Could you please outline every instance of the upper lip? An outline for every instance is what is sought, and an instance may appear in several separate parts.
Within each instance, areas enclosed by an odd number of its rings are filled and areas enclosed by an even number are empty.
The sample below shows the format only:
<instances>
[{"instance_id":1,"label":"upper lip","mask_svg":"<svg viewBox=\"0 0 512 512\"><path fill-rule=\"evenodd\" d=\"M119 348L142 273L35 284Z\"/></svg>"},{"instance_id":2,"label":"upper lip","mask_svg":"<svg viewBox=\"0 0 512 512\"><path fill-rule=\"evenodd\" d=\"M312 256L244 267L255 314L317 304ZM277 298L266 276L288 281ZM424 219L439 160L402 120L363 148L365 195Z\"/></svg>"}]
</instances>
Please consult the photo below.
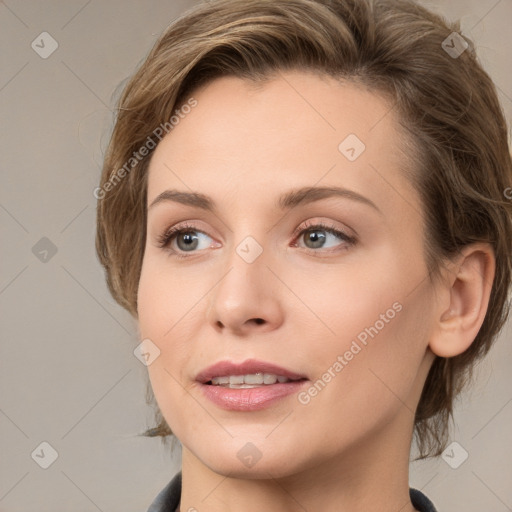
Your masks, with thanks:
<instances>
[{"instance_id":1,"label":"upper lip","mask_svg":"<svg viewBox=\"0 0 512 512\"><path fill-rule=\"evenodd\" d=\"M307 378L306 376L296 373L269 362L254 360L250 359L240 363L236 363L229 361L220 361L206 368L197 374L196 381L200 382L204 384L210 381L215 377L237 375L244 375L258 373L264 373L277 375L286 377L291 380L298 380Z\"/></svg>"}]
</instances>

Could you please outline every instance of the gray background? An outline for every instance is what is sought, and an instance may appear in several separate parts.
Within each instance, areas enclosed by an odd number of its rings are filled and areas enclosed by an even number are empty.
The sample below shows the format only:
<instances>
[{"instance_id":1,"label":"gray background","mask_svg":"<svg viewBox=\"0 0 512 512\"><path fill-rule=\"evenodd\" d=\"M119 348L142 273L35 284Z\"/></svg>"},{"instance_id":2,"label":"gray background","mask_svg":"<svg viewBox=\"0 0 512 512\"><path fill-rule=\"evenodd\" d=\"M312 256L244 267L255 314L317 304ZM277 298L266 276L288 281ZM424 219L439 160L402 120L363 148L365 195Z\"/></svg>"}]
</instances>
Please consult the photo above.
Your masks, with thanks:
<instances>
[{"instance_id":1,"label":"gray background","mask_svg":"<svg viewBox=\"0 0 512 512\"><path fill-rule=\"evenodd\" d=\"M0 305L2 313L0 368L0 512L143 511L179 468L179 448L173 455L156 440L136 436L152 423L152 411L145 403L146 369L132 354L137 342L135 322L110 298L94 251L95 201L92 193L99 179L102 154L110 134L114 97L159 35L175 17L197 1L74 0L68 1L8 0L0 3L1 75L0 81L1 151L0 225L4 251L0 271ZM457 426L451 438L463 448L456 447L450 459L457 459L465 449L470 457L456 470L442 459L411 464L411 483L429 495L440 511L497 512L512 510L511 463L512 392L510 382L512 328L510 322L486 361L477 368L477 383L456 407ZM450 18L462 18L462 32L476 41L480 58L499 88L500 99L510 121L512 110L512 81L510 76L512 0L454 1L436 0L425 3ZM58 50L43 60L30 45L45 30L58 42ZM46 440L59 454L49 469L42 469L35 461L49 460L50 450L38 446Z\"/></svg>"}]
</instances>

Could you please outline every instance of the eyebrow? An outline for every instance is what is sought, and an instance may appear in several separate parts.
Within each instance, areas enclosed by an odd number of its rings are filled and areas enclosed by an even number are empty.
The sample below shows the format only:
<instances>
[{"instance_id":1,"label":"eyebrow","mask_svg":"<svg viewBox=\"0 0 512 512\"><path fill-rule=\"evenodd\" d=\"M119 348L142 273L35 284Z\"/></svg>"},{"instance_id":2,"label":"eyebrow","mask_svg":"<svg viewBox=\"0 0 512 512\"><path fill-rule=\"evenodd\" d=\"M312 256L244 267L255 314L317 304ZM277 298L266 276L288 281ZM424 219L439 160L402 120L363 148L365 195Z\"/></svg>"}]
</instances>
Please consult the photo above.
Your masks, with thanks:
<instances>
[{"instance_id":1,"label":"eyebrow","mask_svg":"<svg viewBox=\"0 0 512 512\"><path fill-rule=\"evenodd\" d=\"M280 196L276 204L277 207L282 210L287 210L297 206L314 202L331 197L341 197L361 203L371 207L381 214L383 212L369 199L356 192L344 188L336 187L305 187L292 190ZM163 192L156 197L148 207L148 211L160 203L169 201L200 208L206 211L214 212L216 207L215 203L209 196L196 192L187 192L169 189Z\"/></svg>"}]
</instances>

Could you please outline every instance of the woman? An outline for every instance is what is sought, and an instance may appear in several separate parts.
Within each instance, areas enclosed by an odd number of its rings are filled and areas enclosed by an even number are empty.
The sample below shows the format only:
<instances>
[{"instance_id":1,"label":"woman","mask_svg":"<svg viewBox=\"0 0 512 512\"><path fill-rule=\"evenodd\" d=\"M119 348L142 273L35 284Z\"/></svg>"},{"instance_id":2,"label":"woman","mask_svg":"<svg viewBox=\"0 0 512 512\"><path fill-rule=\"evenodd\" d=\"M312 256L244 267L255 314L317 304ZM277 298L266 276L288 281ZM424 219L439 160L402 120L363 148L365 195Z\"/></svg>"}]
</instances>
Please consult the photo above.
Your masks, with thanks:
<instances>
[{"instance_id":1,"label":"woman","mask_svg":"<svg viewBox=\"0 0 512 512\"><path fill-rule=\"evenodd\" d=\"M420 458L439 455L446 445L452 405L474 363L488 351L507 317L507 296L511 279L512 207L504 194L512 182L507 129L492 82L478 63L470 43L440 18L408 0L331 0L220 0L198 6L168 28L124 90L98 190L97 250L113 297L137 319L142 342L137 349L144 359L159 410L159 425L147 435L176 436L182 444L182 470L151 504L150 512L199 511L435 511L429 498L408 486L408 463L414 434Z\"/></svg>"}]
</instances>

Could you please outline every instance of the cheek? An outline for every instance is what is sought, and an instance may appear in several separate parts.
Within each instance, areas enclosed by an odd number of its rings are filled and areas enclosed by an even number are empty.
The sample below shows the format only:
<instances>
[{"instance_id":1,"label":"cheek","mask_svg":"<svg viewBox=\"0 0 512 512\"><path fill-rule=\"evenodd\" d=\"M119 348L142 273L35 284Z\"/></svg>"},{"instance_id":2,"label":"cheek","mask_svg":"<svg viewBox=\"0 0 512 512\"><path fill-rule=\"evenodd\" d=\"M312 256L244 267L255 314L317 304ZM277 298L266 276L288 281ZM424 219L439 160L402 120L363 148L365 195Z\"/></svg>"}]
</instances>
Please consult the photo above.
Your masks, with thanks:
<instances>
[{"instance_id":1,"label":"cheek","mask_svg":"<svg viewBox=\"0 0 512 512\"><path fill-rule=\"evenodd\" d=\"M405 406L413 412L416 406L418 385L422 377L417 375L427 348L429 339L432 297L426 285L412 293L387 293L384 286L379 295L374 288L373 295L366 297L368 301L359 304L359 308L350 305L350 313L331 311L331 324L337 335L328 337L322 345L322 353L315 349L309 353L308 359L315 362L315 385L307 391L310 396L303 395L301 403L311 404L311 421L315 422L323 414L331 418L335 424L347 429L347 436L355 430L364 431L389 419Z\"/></svg>"},{"instance_id":2,"label":"cheek","mask_svg":"<svg viewBox=\"0 0 512 512\"><path fill-rule=\"evenodd\" d=\"M140 339L149 338L158 348L160 354L147 368L152 388L158 404L167 422L174 428L179 417L174 413L181 409L176 406L189 398L186 386L190 384L190 372L194 365L192 358L195 348L191 340L198 339L198 331L205 326L205 314L201 300L211 286L204 277L204 272L181 272L167 262L165 256L153 254L149 251L143 263L138 289L138 326Z\"/></svg>"},{"instance_id":3,"label":"cheek","mask_svg":"<svg viewBox=\"0 0 512 512\"><path fill-rule=\"evenodd\" d=\"M320 316L314 320L318 326L319 344L304 344L302 348L304 359L311 362L315 378L320 380L309 396L303 394L303 403L311 403L312 422L317 414L339 415L343 416L349 411L357 412L352 421L363 421L390 413L403 405L401 401L411 400L410 408L415 409L413 397L408 396L413 389L419 367L424 357L429 338L432 298L428 283L424 279L424 269L421 259L406 272L401 260L396 254L393 258L375 259L372 265L362 262L358 265L350 266L350 272L330 273L329 278L319 275L296 283L297 294ZM340 419L347 427L352 422ZM307 335L307 328L299 330Z\"/></svg>"},{"instance_id":4,"label":"cheek","mask_svg":"<svg viewBox=\"0 0 512 512\"><path fill-rule=\"evenodd\" d=\"M192 272L176 269L176 266L167 261L165 255L158 255L150 254L145 258L142 268L138 289L138 321L140 329L142 335L151 338L162 339L171 336L177 326L181 329L182 322L190 322L190 318L195 315L195 305L205 294L208 288L204 278L204 270L200 276L198 272Z\"/></svg>"},{"instance_id":5,"label":"cheek","mask_svg":"<svg viewBox=\"0 0 512 512\"><path fill-rule=\"evenodd\" d=\"M353 260L345 265L333 266L329 268L321 266L298 272L292 269L283 278L290 286L298 300L290 300L289 306L293 305L296 314L301 314L292 321L302 324L306 322L310 325L317 324L318 334L325 338L326 345L337 345L356 336L367 327L374 324L402 295L400 275L396 267L379 263L379 258L354 255ZM307 334L314 334L312 330ZM389 315L393 316L394 310Z\"/></svg>"}]
</instances>

